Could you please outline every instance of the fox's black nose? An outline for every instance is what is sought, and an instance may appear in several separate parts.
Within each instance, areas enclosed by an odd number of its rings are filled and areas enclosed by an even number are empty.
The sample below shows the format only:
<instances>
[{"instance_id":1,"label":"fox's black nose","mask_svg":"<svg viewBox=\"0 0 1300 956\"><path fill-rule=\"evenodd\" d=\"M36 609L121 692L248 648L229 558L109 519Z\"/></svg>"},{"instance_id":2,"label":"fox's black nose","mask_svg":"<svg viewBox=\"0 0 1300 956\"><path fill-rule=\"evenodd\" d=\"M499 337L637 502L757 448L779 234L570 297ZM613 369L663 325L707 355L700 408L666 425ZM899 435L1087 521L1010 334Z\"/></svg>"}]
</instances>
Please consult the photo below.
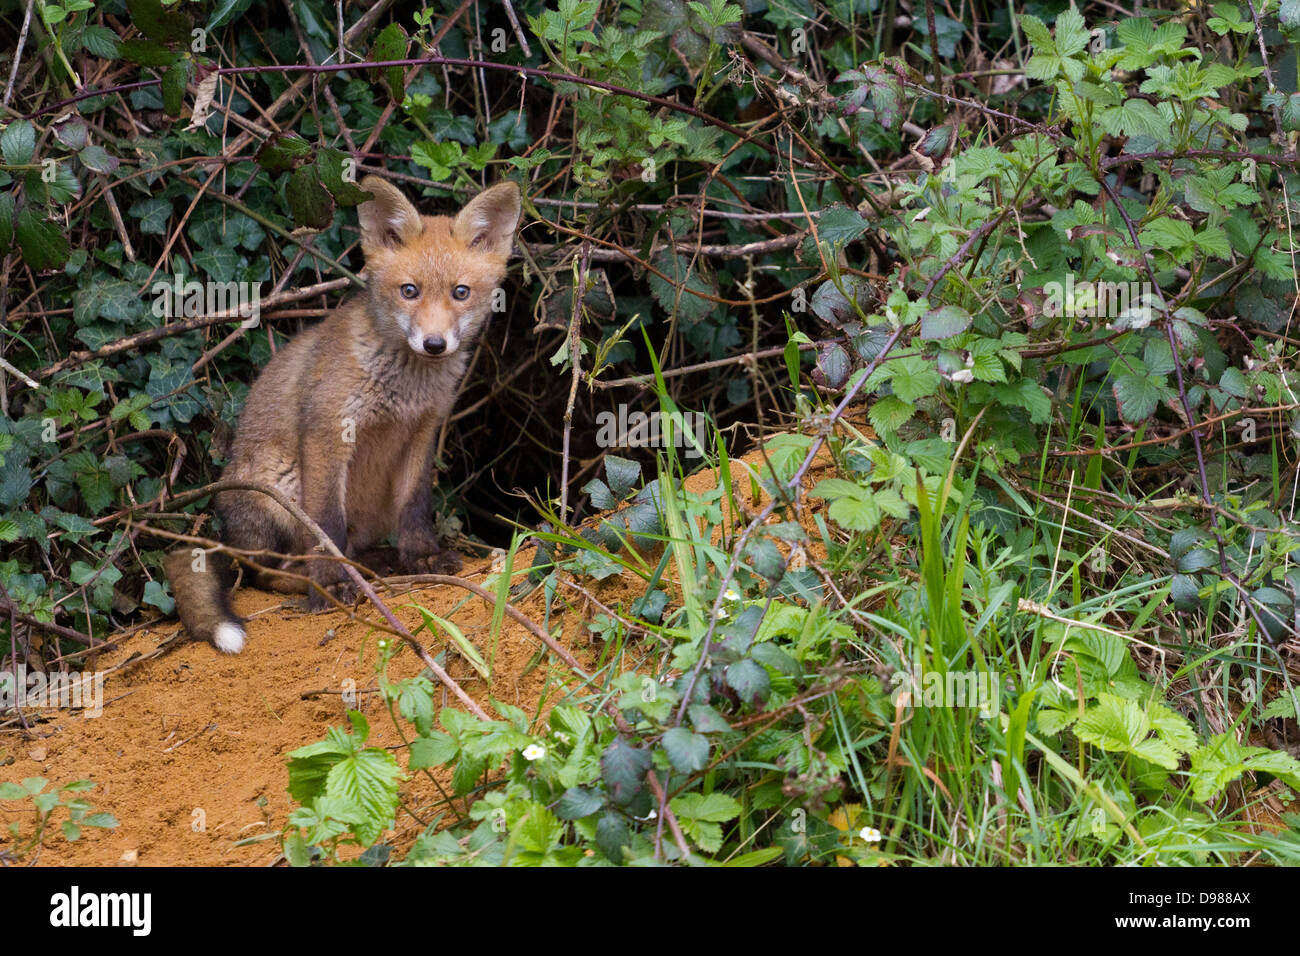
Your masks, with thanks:
<instances>
[{"instance_id":1,"label":"fox's black nose","mask_svg":"<svg viewBox=\"0 0 1300 956\"><path fill-rule=\"evenodd\" d=\"M446 342L443 337L436 335L428 335L423 342L423 347L426 353L432 355L438 355L443 354L446 350Z\"/></svg>"}]
</instances>

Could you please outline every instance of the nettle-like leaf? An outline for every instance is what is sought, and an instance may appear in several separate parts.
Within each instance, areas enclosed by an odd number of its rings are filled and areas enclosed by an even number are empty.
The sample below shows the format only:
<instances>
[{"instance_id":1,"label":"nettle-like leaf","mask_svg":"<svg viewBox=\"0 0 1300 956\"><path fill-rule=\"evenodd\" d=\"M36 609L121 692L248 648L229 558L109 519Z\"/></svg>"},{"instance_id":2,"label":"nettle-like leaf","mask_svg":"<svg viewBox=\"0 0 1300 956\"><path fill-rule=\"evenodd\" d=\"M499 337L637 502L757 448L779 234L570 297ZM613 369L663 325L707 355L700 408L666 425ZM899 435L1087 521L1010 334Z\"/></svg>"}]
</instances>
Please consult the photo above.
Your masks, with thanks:
<instances>
[{"instance_id":1,"label":"nettle-like leaf","mask_svg":"<svg viewBox=\"0 0 1300 956\"><path fill-rule=\"evenodd\" d=\"M1125 71L1133 71L1142 69L1163 58L1177 58L1196 55L1195 51L1182 49L1187 35L1187 27L1180 22L1169 20L1157 25L1147 18L1129 18L1120 22L1116 30L1117 39L1123 47L1123 54L1117 64L1118 68Z\"/></svg>"},{"instance_id":2,"label":"nettle-like leaf","mask_svg":"<svg viewBox=\"0 0 1300 956\"><path fill-rule=\"evenodd\" d=\"M721 824L736 818L741 813L741 806L735 798L727 794L716 791L710 794L686 793L670 800L670 806L687 835L705 852L716 853L722 846L722 833Z\"/></svg>"},{"instance_id":3,"label":"nettle-like leaf","mask_svg":"<svg viewBox=\"0 0 1300 956\"><path fill-rule=\"evenodd\" d=\"M283 132L274 134L266 140L254 156L255 162L265 170L272 173L288 172L299 168L313 161L315 152L311 144L296 134Z\"/></svg>"},{"instance_id":4,"label":"nettle-like leaf","mask_svg":"<svg viewBox=\"0 0 1300 956\"><path fill-rule=\"evenodd\" d=\"M676 727L667 731L662 738L662 744L674 768L681 773L693 773L704 769L708 764L710 745L706 737L681 727Z\"/></svg>"},{"instance_id":5,"label":"nettle-like leaf","mask_svg":"<svg viewBox=\"0 0 1300 956\"><path fill-rule=\"evenodd\" d=\"M1233 209L1239 206L1255 204L1260 200L1259 194L1249 186L1239 181L1240 172L1236 163L1215 169L1207 169L1201 175L1188 176L1180 180L1188 205L1199 212L1208 213Z\"/></svg>"},{"instance_id":6,"label":"nettle-like leaf","mask_svg":"<svg viewBox=\"0 0 1300 956\"><path fill-rule=\"evenodd\" d=\"M937 391L942 379L933 361L920 356L906 356L886 363L880 368L887 371L887 377L894 395L902 401L911 402L933 395Z\"/></svg>"},{"instance_id":7,"label":"nettle-like leaf","mask_svg":"<svg viewBox=\"0 0 1300 956\"><path fill-rule=\"evenodd\" d=\"M318 172L314 166L301 166L290 175L286 188L286 196L290 210L297 224L308 228L320 230L327 229L332 223L335 210L334 199L321 182Z\"/></svg>"},{"instance_id":8,"label":"nettle-like leaf","mask_svg":"<svg viewBox=\"0 0 1300 956\"><path fill-rule=\"evenodd\" d=\"M1230 32L1242 35L1252 33L1252 25L1250 21L1244 18L1240 9L1234 3L1216 3L1212 8L1214 16L1207 20L1207 26L1221 36ZM1283 8L1288 5L1283 2Z\"/></svg>"},{"instance_id":9,"label":"nettle-like leaf","mask_svg":"<svg viewBox=\"0 0 1300 956\"><path fill-rule=\"evenodd\" d=\"M1124 373L1117 376L1112 384L1112 389L1120 414L1124 421L1130 424L1137 424L1146 420L1153 414L1159 403L1174 398L1175 391L1169 386L1165 375Z\"/></svg>"},{"instance_id":10,"label":"nettle-like leaf","mask_svg":"<svg viewBox=\"0 0 1300 956\"><path fill-rule=\"evenodd\" d=\"M1033 53L1026 65L1026 75L1032 79L1051 81L1063 73L1072 83L1077 83L1083 78L1085 67L1083 60L1077 58L1086 48L1089 35L1081 14L1072 7L1057 16L1054 38L1042 21L1028 13L1020 15L1019 22L1033 48Z\"/></svg>"},{"instance_id":11,"label":"nettle-like leaf","mask_svg":"<svg viewBox=\"0 0 1300 956\"><path fill-rule=\"evenodd\" d=\"M1103 693L1074 725L1074 732L1079 739L1111 752L1131 753L1167 770L1174 770L1178 767L1180 753L1185 753L1196 741L1189 723L1167 707L1161 707L1157 724L1137 701Z\"/></svg>"},{"instance_id":12,"label":"nettle-like leaf","mask_svg":"<svg viewBox=\"0 0 1300 956\"><path fill-rule=\"evenodd\" d=\"M177 44L189 41L192 22L189 17L177 9L164 6L161 0L127 0L127 7L130 14L132 24L151 39L164 43Z\"/></svg>"}]
</instances>

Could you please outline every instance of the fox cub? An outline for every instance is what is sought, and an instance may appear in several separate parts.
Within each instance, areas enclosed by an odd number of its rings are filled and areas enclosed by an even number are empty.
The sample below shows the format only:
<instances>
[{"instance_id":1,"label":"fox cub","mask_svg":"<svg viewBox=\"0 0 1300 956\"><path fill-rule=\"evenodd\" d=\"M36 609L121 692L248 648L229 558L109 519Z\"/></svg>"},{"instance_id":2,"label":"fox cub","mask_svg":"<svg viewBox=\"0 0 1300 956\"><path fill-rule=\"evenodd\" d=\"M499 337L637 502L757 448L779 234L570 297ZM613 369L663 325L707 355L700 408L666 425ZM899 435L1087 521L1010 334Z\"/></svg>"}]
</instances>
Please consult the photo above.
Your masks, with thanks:
<instances>
[{"instance_id":1,"label":"fox cub","mask_svg":"<svg viewBox=\"0 0 1300 956\"><path fill-rule=\"evenodd\" d=\"M366 261L367 289L283 347L261 374L247 396L224 477L271 485L301 506L347 556L357 555L395 530L400 564L414 572L456 570L460 557L439 549L432 525L432 462L437 431L449 415L476 337L488 317L495 288L503 279L521 209L520 189L508 181L484 190L453 217L422 216L399 190L372 175L359 184L374 197L359 206L362 250ZM216 552L194 561L188 548L171 552L164 561L182 623L193 638L210 640L219 651L238 654L246 642L243 621L229 603L235 568L229 556ZM273 499L256 491L232 490L219 493L214 502L225 543L236 549L309 556L318 541ZM283 561L275 568L303 573L344 600L355 596L341 564L328 558ZM328 604L319 592L268 570L255 575L258 586L308 592L308 607L317 611Z\"/></svg>"}]
</instances>

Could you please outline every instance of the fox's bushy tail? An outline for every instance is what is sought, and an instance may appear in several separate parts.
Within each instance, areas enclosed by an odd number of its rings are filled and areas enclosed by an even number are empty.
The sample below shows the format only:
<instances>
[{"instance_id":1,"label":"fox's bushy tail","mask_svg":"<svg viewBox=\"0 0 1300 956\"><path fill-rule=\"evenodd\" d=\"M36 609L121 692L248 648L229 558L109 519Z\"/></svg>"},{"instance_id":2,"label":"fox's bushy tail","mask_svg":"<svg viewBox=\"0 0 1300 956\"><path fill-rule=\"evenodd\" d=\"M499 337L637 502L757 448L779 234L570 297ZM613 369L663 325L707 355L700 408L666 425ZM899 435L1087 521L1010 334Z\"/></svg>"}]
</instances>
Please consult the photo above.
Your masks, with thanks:
<instances>
[{"instance_id":1,"label":"fox's bushy tail","mask_svg":"<svg viewBox=\"0 0 1300 956\"><path fill-rule=\"evenodd\" d=\"M192 639L210 641L219 652L238 654L244 647L246 636L243 619L236 614L230 600L230 589L234 582L234 566L229 556L220 552L195 554L184 547L166 555L162 565L171 584L178 616Z\"/></svg>"}]
</instances>

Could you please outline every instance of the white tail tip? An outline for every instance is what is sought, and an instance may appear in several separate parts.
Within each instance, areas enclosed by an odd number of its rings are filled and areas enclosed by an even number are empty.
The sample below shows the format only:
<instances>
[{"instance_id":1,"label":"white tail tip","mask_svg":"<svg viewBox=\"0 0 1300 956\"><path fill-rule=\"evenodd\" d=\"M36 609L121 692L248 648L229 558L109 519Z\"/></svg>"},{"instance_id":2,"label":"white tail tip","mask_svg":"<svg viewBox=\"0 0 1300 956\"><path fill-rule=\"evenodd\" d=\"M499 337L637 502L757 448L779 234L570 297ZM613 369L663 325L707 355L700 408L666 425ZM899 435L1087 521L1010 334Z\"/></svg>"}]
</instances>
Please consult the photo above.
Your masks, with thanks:
<instances>
[{"instance_id":1,"label":"white tail tip","mask_svg":"<svg viewBox=\"0 0 1300 956\"><path fill-rule=\"evenodd\" d=\"M237 654L244 648L246 633L242 626L231 623L221 623L216 629L213 635L213 643L217 650L229 654Z\"/></svg>"}]
</instances>

